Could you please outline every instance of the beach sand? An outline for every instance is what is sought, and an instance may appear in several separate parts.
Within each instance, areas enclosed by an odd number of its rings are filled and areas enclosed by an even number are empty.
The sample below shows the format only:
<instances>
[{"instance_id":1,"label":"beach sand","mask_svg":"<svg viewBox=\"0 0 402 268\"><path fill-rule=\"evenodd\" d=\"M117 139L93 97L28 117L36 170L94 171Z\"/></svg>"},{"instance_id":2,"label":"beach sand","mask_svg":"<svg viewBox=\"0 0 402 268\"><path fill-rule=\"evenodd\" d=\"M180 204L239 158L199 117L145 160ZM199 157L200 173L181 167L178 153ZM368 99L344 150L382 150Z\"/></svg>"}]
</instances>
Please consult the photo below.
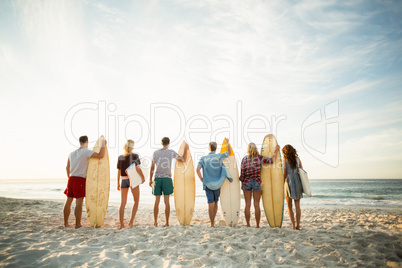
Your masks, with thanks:
<instances>
[{"instance_id":1,"label":"beach sand","mask_svg":"<svg viewBox=\"0 0 402 268\"><path fill-rule=\"evenodd\" d=\"M244 215L241 215L239 227L233 228L225 227L218 211L218 228L209 228L207 206L197 206L191 226L184 227L179 225L175 213L172 199L171 227L153 227L152 204L141 204L136 219L134 228L118 230L118 205L109 206L104 227L96 229L89 227L84 207L83 218L83 227L76 230L72 227L66 228L62 227L62 214L63 202L0 198L0 266L27 267L171 267L180 266L189 267L255 267L296 266L319 267L333 266L378 267L402 267L402 217L400 208L314 207L302 207L302 231L291 230L291 225L285 209L283 229L269 227L263 214L260 229L245 227ZM161 203L159 222L163 226L163 207ZM126 223L130 213L129 205L126 209ZM72 225L74 218L72 214L69 221ZM254 218L251 224L255 226Z\"/></svg>"}]
</instances>

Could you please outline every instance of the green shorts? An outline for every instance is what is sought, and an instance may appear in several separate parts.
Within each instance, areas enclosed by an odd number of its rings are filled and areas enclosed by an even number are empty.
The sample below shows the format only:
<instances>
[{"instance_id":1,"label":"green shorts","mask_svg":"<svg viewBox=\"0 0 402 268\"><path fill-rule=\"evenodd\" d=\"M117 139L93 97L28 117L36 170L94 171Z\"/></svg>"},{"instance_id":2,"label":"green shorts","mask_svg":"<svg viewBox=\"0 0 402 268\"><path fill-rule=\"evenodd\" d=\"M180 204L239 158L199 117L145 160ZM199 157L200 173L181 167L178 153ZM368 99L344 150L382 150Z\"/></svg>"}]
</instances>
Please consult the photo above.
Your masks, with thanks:
<instances>
[{"instance_id":1,"label":"green shorts","mask_svg":"<svg viewBox=\"0 0 402 268\"><path fill-rule=\"evenodd\" d=\"M153 183L152 191L153 195L157 196L164 195L171 195L173 192L173 183L171 178L165 177L161 177L159 178L155 178L154 182Z\"/></svg>"}]
</instances>

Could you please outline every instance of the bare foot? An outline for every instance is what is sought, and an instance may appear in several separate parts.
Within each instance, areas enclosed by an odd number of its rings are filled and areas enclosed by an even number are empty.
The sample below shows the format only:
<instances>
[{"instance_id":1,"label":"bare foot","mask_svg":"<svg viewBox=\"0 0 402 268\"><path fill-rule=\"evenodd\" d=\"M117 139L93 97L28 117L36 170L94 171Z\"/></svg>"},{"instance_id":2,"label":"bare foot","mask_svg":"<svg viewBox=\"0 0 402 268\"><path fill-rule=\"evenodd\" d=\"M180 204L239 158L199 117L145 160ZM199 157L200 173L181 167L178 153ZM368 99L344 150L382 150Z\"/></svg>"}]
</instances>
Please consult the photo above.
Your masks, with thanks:
<instances>
[{"instance_id":1,"label":"bare foot","mask_svg":"<svg viewBox=\"0 0 402 268\"><path fill-rule=\"evenodd\" d=\"M158 223L156 222L154 222L154 227L158 227Z\"/></svg>"},{"instance_id":2,"label":"bare foot","mask_svg":"<svg viewBox=\"0 0 402 268\"><path fill-rule=\"evenodd\" d=\"M257 224L256 228L260 228L259 224L258 226Z\"/></svg>"},{"instance_id":3,"label":"bare foot","mask_svg":"<svg viewBox=\"0 0 402 268\"><path fill-rule=\"evenodd\" d=\"M120 225L119 229L124 229L126 227L124 225Z\"/></svg>"},{"instance_id":4,"label":"bare foot","mask_svg":"<svg viewBox=\"0 0 402 268\"><path fill-rule=\"evenodd\" d=\"M246 228L247 227L251 227L250 224L247 224Z\"/></svg>"},{"instance_id":5,"label":"bare foot","mask_svg":"<svg viewBox=\"0 0 402 268\"><path fill-rule=\"evenodd\" d=\"M82 226L83 225L79 224L75 226L75 229L81 228Z\"/></svg>"},{"instance_id":6,"label":"bare foot","mask_svg":"<svg viewBox=\"0 0 402 268\"><path fill-rule=\"evenodd\" d=\"M164 227L169 227L169 223L165 223Z\"/></svg>"},{"instance_id":7,"label":"bare foot","mask_svg":"<svg viewBox=\"0 0 402 268\"><path fill-rule=\"evenodd\" d=\"M300 226L298 226L294 229L299 230L300 230Z\"/></svg>"},{"instance_id":8,"label":"bare foot","mask_svg":"<svg viewBox=\"0 0 402 268\"><path fill-rule=\"evenodd\" d=\"M68 223L64 223L64 227L69 227L70 225Z\"/></svg>"},{"instance_id":9,"label":"bare foot","mask_svg":"<svg viewBox=\"0 0 402 268\"><path fill-rule=\"evenodd\" d=\"M129 227L130 229L133 228L134 224L133 223L129 223Z\"/></svg>"}]
</instances>

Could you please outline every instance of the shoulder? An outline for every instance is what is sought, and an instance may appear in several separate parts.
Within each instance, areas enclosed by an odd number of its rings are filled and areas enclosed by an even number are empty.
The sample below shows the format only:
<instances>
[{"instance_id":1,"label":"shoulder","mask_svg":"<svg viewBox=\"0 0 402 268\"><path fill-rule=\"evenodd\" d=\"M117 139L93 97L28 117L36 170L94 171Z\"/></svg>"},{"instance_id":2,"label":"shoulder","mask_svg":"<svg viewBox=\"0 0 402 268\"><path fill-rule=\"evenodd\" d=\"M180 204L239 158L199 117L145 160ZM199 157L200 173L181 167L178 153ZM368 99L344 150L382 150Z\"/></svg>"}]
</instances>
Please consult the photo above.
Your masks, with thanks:
<instances>
[{"instance_id":1,"label":"shoulder","mask_svg":"<svg viewBox=\"0 0 402 268\"><path fill-rule=\"evenodd\" d=\"M168 153L172 156L176 158L176 157L180 155L175 151L171 149L167 149L169 150Z\"/></svg>"},{"instance_id":2,"label":"shoulder","mask_svg":"<svg viewBox=\"0 0 402 268\"><path fill-rule=\"evenodd\" d=\"M90 156L94 153L94 151L86 148L81 150L85 150L82 152Z\"/></svg>"},{"instance_id":3,"label":"shoulder","mask_svg":"<svg viewBox=\"0 0 402 268\"><path fill-rule=\"evenodd\" d=\"M167 148L168 152L175 154L176 154L178 153L174 150L172 149L168 149Z\"/></svg>"},{"instance_id":4,"label":"shoulder","mask_svg":"<svg viewBox=\"0 0 402 268\"><path fill-rule=\"evenodd\" d=\"M139 158L139 154L133 153L131 155L132 158L137 159Z\"/></svg>"},{"instance_id":5,"label":"shoulder","mask_svg":"<svg viewBox=\"0 0 402 268\"><path fill-rule=\"evenodd\" d=\"M199 162L204 162L208 155L205 155L200 158Z\"/></svg>"}]
</instances>

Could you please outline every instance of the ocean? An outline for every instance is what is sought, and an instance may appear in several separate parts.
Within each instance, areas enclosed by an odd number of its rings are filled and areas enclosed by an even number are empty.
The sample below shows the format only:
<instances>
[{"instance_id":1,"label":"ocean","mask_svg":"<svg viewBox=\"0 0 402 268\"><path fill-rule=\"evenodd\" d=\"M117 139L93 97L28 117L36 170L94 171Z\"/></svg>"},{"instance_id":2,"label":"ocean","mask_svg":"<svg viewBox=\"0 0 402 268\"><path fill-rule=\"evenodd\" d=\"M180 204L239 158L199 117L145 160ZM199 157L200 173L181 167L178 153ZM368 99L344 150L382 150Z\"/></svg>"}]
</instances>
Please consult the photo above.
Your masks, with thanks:
<instances>
[{"instance_id":1,"label":"ocean","mask_svg":"<svg viewBox=\"0 0 402 268\"><path fill-rule=\"evenodd\" d=\"M301 201L301 205L322 206L347 206L402 207L402 179L359 179L347 180L344 179L340 180L309 180L313 197L304 196ZM65 201L65 196L63 193L66 187L67 179L4 179L0 181L0 196L4 197L28 199L56 200ZM151 188L146 182L140 186L140 202L145 203L152 204L154 200L151 192ZM120 193L116 188L116 179L111 179L109 202L111 206L117 206L120 202ZM196 204L206 204L206 198L201 183L197 178L196 183ZM133 203L133 199L130 195L128 199L128 204ZM242 208L244 208L244 200L242 200ZM171 202L174 202L172 196Z\"/></svg>"}]
</instances>

